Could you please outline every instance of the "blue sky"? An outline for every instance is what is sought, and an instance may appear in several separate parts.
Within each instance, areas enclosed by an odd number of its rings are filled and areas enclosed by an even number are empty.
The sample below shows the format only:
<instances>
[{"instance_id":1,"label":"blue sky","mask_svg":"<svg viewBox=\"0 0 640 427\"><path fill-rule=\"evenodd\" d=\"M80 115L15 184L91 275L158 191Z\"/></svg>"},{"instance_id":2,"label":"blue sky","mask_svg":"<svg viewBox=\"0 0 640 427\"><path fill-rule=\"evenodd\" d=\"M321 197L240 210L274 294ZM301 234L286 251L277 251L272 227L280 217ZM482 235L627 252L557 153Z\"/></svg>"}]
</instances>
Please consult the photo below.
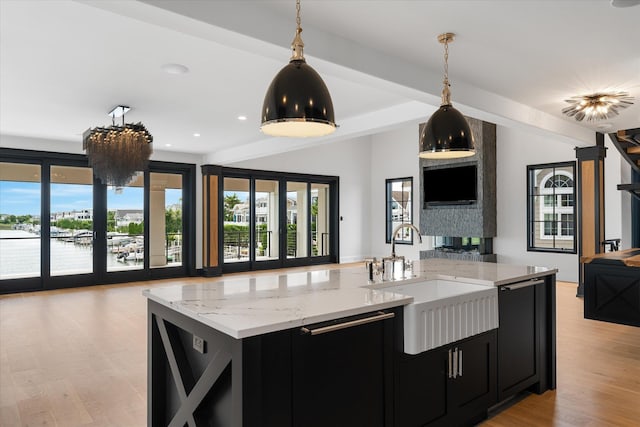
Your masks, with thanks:
<instances>
[{"instance_id":1,"label":"blue sky","mask_svg":"<svg viewBox=\"0 0 640 427\"><path fill-rule=\"evenodd\" d=\"M20 182L0 181L0 214L27 215L40 215L41 183ZM69 184L51 184L51 212L71 211L92 208L92 186ZM138 187L124 187L121 194L116 194L112 188L107 191L108 209L143 209L143 189ZM182 191L177 189L166 189L165 194L165 205L177 204L182 196Z\"/></svg>"}]
</instances>

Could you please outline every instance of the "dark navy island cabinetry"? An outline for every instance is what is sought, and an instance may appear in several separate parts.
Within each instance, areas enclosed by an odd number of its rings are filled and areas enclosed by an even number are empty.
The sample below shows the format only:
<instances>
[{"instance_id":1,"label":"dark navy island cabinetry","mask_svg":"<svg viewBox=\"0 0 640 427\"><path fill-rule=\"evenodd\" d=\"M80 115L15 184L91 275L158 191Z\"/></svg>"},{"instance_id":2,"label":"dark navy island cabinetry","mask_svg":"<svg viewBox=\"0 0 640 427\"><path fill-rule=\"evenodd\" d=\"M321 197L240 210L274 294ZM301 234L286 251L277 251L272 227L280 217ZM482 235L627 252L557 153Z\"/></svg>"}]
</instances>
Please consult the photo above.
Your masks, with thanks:
<instances>
[{"instance_id":1,"label":"dark navy island cabinetry","mask_svg":"<svg viewBox=\"0 0 640 427\"><path fill-rule=\"evenodd\" d=\"M397 426L446 426L470 424L486 418L488 408L496 402L496 331L493 330L470 338L415 355L409 355L399 352L396 376L396 397L395 405Z\"/></svg>"},{"instance_id":2,"label":"dark navy island cabinetry","mask_svg":"<svg viewBox=\"0 0 640 427\"><path fill-rule=\"evenodd\" d=\"M396 317L401 318L402 308L389 309L312 325L307 327L275 332L237 340L213 329L203 330L200 323L149 300L151 342L149 358L149 426L185 425L192 419L196 426L306 426L365 426L369 427L393 425L393 405L394 339L397 327ZM193 334L205 341L208 347L202 354L191 346ZM168 330L170 346L163 342L161 328Z\"/></svg>"},{"instance_id":3,"label":"dark navy island cabinetry","mask_svg":"<svg viewBox=\"0 0 640 427\"><path fill-rule=\"evenodd\" d=\"M584 318L636 326L640 326L640 247L623 250L603 253L581 258L584 282Z\"/></svg>"},{"instance_id":4,"label":"dark navy island cabinetry","mask_svg":"<svg viewBox=\"0 0 640 427\"><path fill-rule=\"evenodd\" d=\"M524 390L540 393L555 387L555 270L536 270L531 274L506 274L482 263L467 263L467 268L478 267L476 283L498 287L499 327L414 354L405 353L403 337L406 306L412 300L387 290L362 289L358 270L332 271L322 278L308 273L305 281L289 279L292 286L283 286L282 275L265 284L253 278L242 293L239 282L148 290L149 330L148 425L153 426L330 426L466 426L481 421L504 400ZM479 272L488 268L497 270L486 277ZM435 272L430 271L421 275L434 278ZM254 322L247 313L261 318ZM435 260L422 265L434 266Z\"/></svg>"},{"instance_id":5,"label":"dark navy island cabinetry","mask_svg":"<svg viewBox=\"0 0 640 427\"><path fill-rule=\"evenodd\" d=\"M529 390L541 393L548 389L556 389L555 310L555 275L518 283L500 286L499 295L498 364L498 402L524 390Z\"/></svg>"}]
</instances>

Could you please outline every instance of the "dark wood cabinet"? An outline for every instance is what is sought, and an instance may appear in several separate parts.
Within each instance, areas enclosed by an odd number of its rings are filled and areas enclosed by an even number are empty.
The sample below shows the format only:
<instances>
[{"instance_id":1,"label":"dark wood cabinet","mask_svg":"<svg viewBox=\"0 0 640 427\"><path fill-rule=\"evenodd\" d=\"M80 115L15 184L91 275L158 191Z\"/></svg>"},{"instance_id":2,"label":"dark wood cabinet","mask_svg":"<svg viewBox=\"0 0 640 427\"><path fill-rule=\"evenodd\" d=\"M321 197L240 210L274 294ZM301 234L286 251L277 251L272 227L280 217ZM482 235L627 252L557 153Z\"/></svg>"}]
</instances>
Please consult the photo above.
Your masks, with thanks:
<instances>
[{"instance_id":1,"label":"dark wood cabinet","mask_svg":"<svg viewBox=\"0 0 640 427\"><path fill-rule=\"evenodd\" d=\"M496 400L496 329L488 332L442 347L415 355L398 354L395 407L396 425L400 427L469 425L486 417L487 410Z\"/></svg>"},{"instance_id":2,"label":"dark wood cabinet","mask_svg":"<svg viewBox=\"0 0 640 427\"><path fill-rule=\"evenodd\" d=\"M586 318L636 326L640 326L640 266L626 266L623 261L614 257L622 258L625 256L640 255L640 249L631 249L626 251L607 253L608 258L603 257L584 264L584 317Z\"/></svg>"},{"instance_id":3,"label":"dark wood cabinet","mask_svg":"<svg viewBox=\"0 0 640 427\"><path fill-rule=\"evenodd\" d=\"M498 367L498 402L527 389L540 393L550 388L555 388L555 324L552 318L555 318L555 283L546 283L544 278L500 286L499 291ZM550 352L550 346L554 346L552 356ZM546 280L553 280L550 275Z\"/></svg>"},{"instance_id":4,"label":"dark wood cabinet","mask_svg":"<svg viewBox=\"0 0 640 427\"><path fill-rule=\"evenodd\" d=\"M392 402L394 331L394 319L389 316L393 313L370 313L365 316L338 320L325 325L313 325L300 332L294 332L292 340L292 425L309 427L344 426L392 426Z\"/></svg>"}]
</instances>

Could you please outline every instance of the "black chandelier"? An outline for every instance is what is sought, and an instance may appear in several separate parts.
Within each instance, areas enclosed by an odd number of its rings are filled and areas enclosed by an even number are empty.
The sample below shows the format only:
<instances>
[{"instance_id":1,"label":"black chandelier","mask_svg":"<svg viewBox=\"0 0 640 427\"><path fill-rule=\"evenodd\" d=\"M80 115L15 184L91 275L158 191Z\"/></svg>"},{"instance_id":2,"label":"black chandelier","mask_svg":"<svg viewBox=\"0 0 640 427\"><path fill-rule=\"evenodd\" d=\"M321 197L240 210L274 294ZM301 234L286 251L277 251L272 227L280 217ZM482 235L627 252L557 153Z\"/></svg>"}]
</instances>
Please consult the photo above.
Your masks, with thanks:
<instances>
[{"instance_id":1,"label":"black chandelier","mask_svg":"<svg viewBox=\"0 0 640 427\"><path fill-rule=\"evenodd\" d=\"M299 137L322 136L335 132L336 127L332 102L328 89L320 76L312 67L307 64L303 54L304 43L301 38L300 0L296 0L296 7L297 13L296 18L297 26L295 36L291 46L293 53L289 63L273 79L264 98L261 117L261 132L273 136Z\"/></svg>"},{"instance_id":2,"label":"black chandelier","mask_svg":"<svg viewBox=\"0 0 640 427\"><path fill-rule=\"evenodd\" d=\"M461 113L451 105L450 85L448 75L448 44L454 40L455 33L443 33L438 36L438 41L444 45L445 55L444 75L441 106L429 119L420 136L420 151L419 156L423 158L436 159L458 158L472 156L475 152L473 136L467 121Z\"/></svg>"},{"instance_id":3,"label":"black chandelier","mask_svg":"<svg viewBox=\"0 0 640 427\"><path fill-rule=\"evenodd\" d=\"M109 114L112 118L112 125L108 127L97 127L83 132L83 148L86 152L89 162L95 176L101 180L103 184L121 187L129 183L134 175L139 171L146 169L152 150L152 144L153 138L142 123L135 124L131 123L125 124L124 115L131 109L126 106L117 106ZM115 125L115 118L122 116L122 126Z\"/></svg>"}]
</instances>

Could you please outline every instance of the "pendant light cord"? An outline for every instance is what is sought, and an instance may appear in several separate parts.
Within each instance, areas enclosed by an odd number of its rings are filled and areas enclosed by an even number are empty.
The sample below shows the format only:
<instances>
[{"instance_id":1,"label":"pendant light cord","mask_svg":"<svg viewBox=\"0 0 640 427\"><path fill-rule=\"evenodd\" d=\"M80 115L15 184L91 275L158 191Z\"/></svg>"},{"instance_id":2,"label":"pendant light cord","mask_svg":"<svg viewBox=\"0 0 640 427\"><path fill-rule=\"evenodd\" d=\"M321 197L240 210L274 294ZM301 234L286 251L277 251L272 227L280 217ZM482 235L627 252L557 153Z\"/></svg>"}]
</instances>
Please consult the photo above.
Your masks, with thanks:
<instances>
[{"instance_id":1,"label":"pendant light cord","mask_svg":"<svg viewBox=\"0 0 640 427\"><path fill-rule=\"evenodd\" d=\"M441 42L444 43L444 77L443 84L444 86L442 92L442 101L441 105L451 105L450 97L451 98L449 78L448 77L448 46L449 38L445 36L444 40Z\"/></svg>"},{"instance_id":2,"label":"pendant light cord","mask_svg":"<svg viewBox=\"0 0 640 427\"><path fill-rule=\"evenodd\" d=\"M303 54L304 44L301 38L301 34L302 30L301 26L300 9L300 0L296 0L296 23L297 25L296 30L296 34L292 43L291 47L293 51L293 55L290 59L290 61L298 60L305 61Z\"/></svg>"}]
</instances>

